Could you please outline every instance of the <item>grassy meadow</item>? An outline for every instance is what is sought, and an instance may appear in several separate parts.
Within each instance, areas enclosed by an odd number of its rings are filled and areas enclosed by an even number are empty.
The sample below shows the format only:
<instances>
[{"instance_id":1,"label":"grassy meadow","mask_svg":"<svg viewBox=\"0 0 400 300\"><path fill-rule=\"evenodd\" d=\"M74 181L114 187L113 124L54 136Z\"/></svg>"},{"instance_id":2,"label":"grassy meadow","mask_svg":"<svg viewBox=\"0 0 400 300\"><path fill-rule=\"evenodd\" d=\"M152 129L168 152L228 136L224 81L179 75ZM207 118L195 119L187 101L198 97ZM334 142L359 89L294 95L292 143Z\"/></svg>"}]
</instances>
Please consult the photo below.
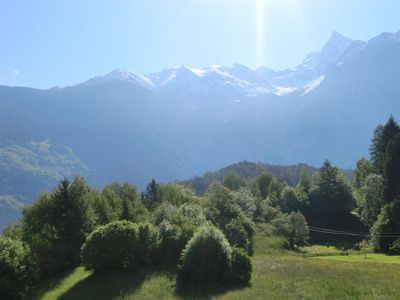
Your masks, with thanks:
<instances>
[{"instance_id":1,"label":"grassy meadow","mask_svg":"<svg viewBox=\"0 0 400 300\"><path fill-rule=\"evenodd\" d=\"M393 256L381 254L373 253L369 254L365 254L367 255L362 254L352 255L341 255L323 256L314 257L317 259L322 259L332 261L354 262L358 262L363 263L367 262L372 263L383 263L396 264L400 264L400 256Z\"/></svg>"},{"instance_id":2,"label":"grassy meadow","mask_svg":"<svg viewBox=\"0 0 400 300\"><path fill-rule=\"evenodd\" d=\"M256 236L255 247L255 253L252 259L254 271L250 286L240 287L227 290L217 288L193 289L189 292L177 292L175 285L176 268L172 267L164 267L159 269L145 268L135 272L113 272L104 274L94 275L80 267L42 284L32 298L50 300L55 299L70 300L91 299L118 299L122 300L135 299L377 299L400 299L400 266L398 257L378 254L367 254L367 259L362 255L338 255L308 256L326 251L337 253L341 252L333 247L315 246L302 248L299 253L288 252L282 248L283 240L276 237L270 237L259 232Z\"/></svg>"}]
</instances>

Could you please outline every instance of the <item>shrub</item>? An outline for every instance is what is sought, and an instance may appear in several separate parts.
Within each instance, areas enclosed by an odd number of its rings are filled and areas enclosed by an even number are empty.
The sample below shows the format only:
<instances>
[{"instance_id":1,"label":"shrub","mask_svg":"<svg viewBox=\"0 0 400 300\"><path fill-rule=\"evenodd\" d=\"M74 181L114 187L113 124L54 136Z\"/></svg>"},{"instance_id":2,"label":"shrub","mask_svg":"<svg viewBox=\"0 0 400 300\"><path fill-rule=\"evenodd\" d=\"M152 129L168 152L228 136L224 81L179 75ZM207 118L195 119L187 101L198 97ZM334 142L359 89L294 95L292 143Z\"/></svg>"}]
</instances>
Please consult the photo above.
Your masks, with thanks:
<instances>
[{"instance_id":1,"label":"shrub","mask_svg":"<svg viewBox=\"0 0 400 300\"><path fill-rule=\"evenodd\" d=\"M198 202L198 199L192 190L188 188L178 184L172 183L164 185L162 185L159 189L159 194L161 202L165 202L169 203L178 207L179 206L185 203L194 203Z\"/></svg>"},{"instance_id":2,"label":"shrub","mask_svg":"<svg viewBox=\"0 0 400 300\"><path fill-rule=\"evenodd\" d=\"M391 245L389 248L392 252L397 254L400 253L400 238L397 238Z\"/></svg>"},{"instance_id":3,"label":"shrub","mask_svg":"<svg viewBox=\"0 0 400 300\"><path fill-rule=\"evenodd\" d=\"M138 227L138 236L137 253L141 263L148 264L152 263L155 257L156 253L159 243L159 233L157 229L152 224L148 223L141 223Z\"/></svg>"},{"instance_id":4,"label":"shrub","mask_svg":"<svg viewBox=\"0 0 400 300\"><path fill-rule=\"evenodd\" d=\"M363 240L358 244L361 253L363 254L365 258L367 258L367 254L373 252L373 245L369 242L371 241Z\"/></svg>"},{"instance_id":5,"label":"shrub","mask_svg":"<svg viewBox=\"0 0 400 300\"><path fill-rule=\"evenodd\" d=\"M372 228L372 234L371 241L374 247L375 251L389 252L391 250L390 247L395 241L397 237L391 237L385 236L385 233L396 232L400 232L400 199L397 199L395 202L388 204L383 207L379 216L377 220Z\"/></svg>"},{"instance_id":6,"label":"shrub","mask_svg":"<svg viewBox=\"0 0 400 300\"><path fill-rule=\"evenodd\" d=\"M126 221L115 221L97 228L90 234L82 248L81 255L83 264L87 269L97 271L112 269L131 269L135 267L139 264L139 259L136 255L135 251L138 246L138 240L137 236L138 226L132 222Z\"/></svg>"},{"instance_id":7,"label":"shrub","mask_svg":"<svg viewBox=\"0 0 400 300\"><path fill-rule=\"evenodd\" d=\"M244 284L250 283L249 282L251 278L252 268L251 260L245 251L243 249L239 248L233 247L232 252L230 279L234 282Z\"/></svg>"},{"instance_id":8,"label":"shrub","mask_svg":"<svg viewBox=\"0 0 400 300\"><path fill-rule=\"evenodd\" d=\"M243 216L234 219L226 225L224 226L223 231L228 240L232 246L236 246L241 248L245 250L249 255L253 255L253 246L254 224L247 218Z\"/></svg>"},{"instance_id":9,"label":"shrub","mask_svg":"<svg viewBox=\"0 0 400 300\"><path fill-rule=\"evenodd\" d=\"M242 210L246 217L247 217L252 220L254 216L254 214L257 208L256 203L256 199L251 193L248 189L241 187L238 191L234 192L232 192L232 196L233 202L237 204Z\"/></svg>"},{"instance_id":10,"label":"shrub","mask_svg":"<svg viewBox=\"0 0 400 300\"><path fill-rule=\"evenodd\" d=\"M195 231L202 225L207 222L203 213L203 208L197 204L189 203L183 204L178 208L170 204L165 202L158 207L155 212L155 222L158 226L160 233L160 244L159 259L162 261L177 261L183 249L187 243L192 237Z\"/></svg>"},{"instance_id":11,"label":"shrub","mask_svg":"<svg viewBox=\"0 0 400 300\"><path fill-rule=\"evenodd\" d=\"M199 284L209 284L216 285L227 282L244 284L249 282L251 277L252 267L250 259L244 250L236 247L232 249L229 243L221 231L212 225L205 225L199 229L188 243L182 253L178 276L178 285Z\"/></svg>"},{"instance_id":12,"label":"shrub","mask_svg":"<svg viewBox=\"0 0 400 300\"><path fill-rule=\"evenodd\" d=\"M49 277L59 272L60 272L62 263L57 260L57 253L55 245L56 235L55 229L51 224L52 213L54 205L54 199L52 198L50 193L41 193L37 201L32 206L28 206L23 209L22 234L21 240L28 245L31 252L31 256L39 267L39 277L44 278Z\"/></svg>"},{"instance_id":13,"label":"shrub","mask_svg":"<svg viewBox=\"0 0 400 300\"><path fill-rule=\"evenodd\" d=\"M157 225L166 220L170 222L170 223L174 223L174 219L175 221L179 216L179 211L177 207L167 202L164 202L156 208L153 214L154 223Z\"/></svg>"},{"instance_id":14,"label":"shrub","mask_svg":"<svg viewBox=\"0 0 400 300\"><path fill-rule=\"evenodd\" d=\"M180 227L165 220L159 224L160 239L159 256L159 261L177 261L181 252L185 245L182 241L182 233Z\"/></svg>"},{"instance_id":15,"label":"shrub","mask_svg":"<svg viewBox=\"0 0 400 300\"><path fill-rule=\"evenodd\" d=\"M272 225L274 226L274 233L281 236L285 237L287 239L289 248L291 249L295 249L295 247L305 243L309 238L309 231L308 226L306 220L303 215L299 212L293 212L290 214L282 214L272 221Z\"/></svg>"},{"instance_id":16,"label":"shrub","mask_svg":"<svg viewBox=\"0 0 400 300\"><path fill-rule=\"evenodd\" d=\"M10 238L0 237L0 299L19 299L24 297L26 292L29 287L32 280L35 276L33 265L30 260L30 253L29 248L24 245L21 241L15 240L11 240Z\"/></svg>"},{"instance_id":17,"label":"shrub","mask_svg":"<svg viewBox=\"0 0 400 300\"><path fill-rule=\"evenodd\" d=\"M264 200L258 200L256 203L256 210L254 214L254 218L255 222L260 223L269 223L274 219L277 217L280 212L281 211L277 208L271 206Z\"/></svg>"},{"instance_id":18,"label":"shrub","mask_svg":"<svg viewBox=\"0 0 400 300\"><path fill-rule=\"evenodd\" d=\"M81 256L83 264L87 269L97 271L108 270L112 269L116 270L133 269L143 264L147 264L151 263L157 249L158 241L158 232L154 226L146 223L138 225L129 221L115 221L106 225L99 227L90 234L82 248Z\"/></svg>"},{"instance_id":19,"label":"shrub","mask_svg":"<svg viewBox=\"0 0 400 300\"><path fill-rule=\"evenodd\" d=\"M217 283L224 282L228 279L230 272L232 250L227 240L221 231L212 225L206 225L199 229L188 243L182 253L178 276L178 284L197 283Z\"/></svg>"}]
</instances>

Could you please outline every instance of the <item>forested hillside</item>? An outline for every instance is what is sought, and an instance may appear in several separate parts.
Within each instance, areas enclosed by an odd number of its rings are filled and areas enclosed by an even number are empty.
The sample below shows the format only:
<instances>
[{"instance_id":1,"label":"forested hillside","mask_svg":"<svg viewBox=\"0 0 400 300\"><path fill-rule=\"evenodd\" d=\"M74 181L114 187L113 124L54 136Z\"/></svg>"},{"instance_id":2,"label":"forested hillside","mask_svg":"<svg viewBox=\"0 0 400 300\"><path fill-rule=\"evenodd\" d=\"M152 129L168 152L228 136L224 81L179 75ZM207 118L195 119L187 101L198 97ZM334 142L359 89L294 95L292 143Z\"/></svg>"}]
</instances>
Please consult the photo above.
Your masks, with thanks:
<instances>
[{"instance_id":1,"label":"forested hillside","mask_svg":"<svg viewBox=\"0 0 400 300\"><path fill-rule=\"evenodd\" d=\"M280 165L274 165L258 162L258 163L243 161L226 167L214 172L208 172L201 176L196 176L188 180L181 182L186 186L193 188L196 193L202 196L213 181L234 180L235 174L244 179L253 179L262 174L267 172L279 179L285 182L292 187L296 186L300 182L302 171L311 175L319 169L305 164L300 164L288 166ZM342 170L343 173L348 181L351 182L353 177L353 170Z\"/></svg>"},{"instance_id":2,"label":"forested hillside","mask_svg":"<svg viewBox=\"0 0 400 300\"><path fill-rule=\"evenodd\" d=\"M93 170L89 169L85 164L76 157L71 149L63 145L52 145L49 140L44 140L40 142L30 142L24 145L10 144L0 148L0 230L2 231L6 226L14 223L20 219L23 206L32 202L41 192L50 191L52 187L65 177L72 177L78 174L87 178L93 175Z\"/></svg>"}]
</instances>

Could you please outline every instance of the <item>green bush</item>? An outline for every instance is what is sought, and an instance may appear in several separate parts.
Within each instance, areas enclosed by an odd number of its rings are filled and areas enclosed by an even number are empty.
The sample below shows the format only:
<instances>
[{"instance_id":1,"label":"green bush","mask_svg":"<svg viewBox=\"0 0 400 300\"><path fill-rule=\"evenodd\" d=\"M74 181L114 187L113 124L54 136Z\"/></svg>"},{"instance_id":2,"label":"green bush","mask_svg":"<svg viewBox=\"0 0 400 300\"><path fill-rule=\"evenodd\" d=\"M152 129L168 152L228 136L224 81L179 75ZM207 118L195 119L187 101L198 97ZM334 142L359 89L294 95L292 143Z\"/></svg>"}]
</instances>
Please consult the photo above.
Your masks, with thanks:
<instances>
[{"instance_id":1,"label":"green bush","mask_svg":"<svg viewBox=\"0 0 400 300\"><path fill-rule=\"evenodd\" d=\"M159 255L159 259L161 262L166 261L170 262L173 261L177 261L181 252L185 245L185 244L182 238L182 231L180 227L165 220L159 224L160 240Z\"/></svg>"},{"instance_id":2,"label":"green bush","mask_svg":"<svg viewBox=\"0 0 400 300\"><path fill-rule=\"evenodd\" d=\"M188 243L182 253L178 276L178 285L185 285L189 283L212 283L212 284L224 282L229 279L232 251L231 246L221 231L212 225L206 225L199 229Z\"/></svg>"},{"instance_id":3,"label":"green bush","mask_svg":"<svg viewBox=\"0 0 400 300\"><path fill-rule=\"evenodd\" d=\"M30 250L23 243L17 240L11 240L10 238L0 237L0 299L19 299L24 297L26 292L35 276L34 267L30 260Z\"/></svg>"},{"instance_id":4,"label":"green bush","mask_svg":"<svg viewBox=\"0 0 400 300\"><path fill-rule=\"evenodd\" d=\"M282 236L286 238L288 243L288 248L293 250L298 246L303 245L309 238L309 231L307 223L305 217L299 212L293 212L290 214L282 214L270 222L274 227L274 234Z\"/></svg>"},{"instance_id":5,"label":"green bush","mask_svg":"<svg viewBox=\"0 0 400 300\"><path fill-rule=\"evenodd\" d=\"M224 226L223 231L229 242L232 246L236 246L241 248L245 250L249 255L253 255L253 238L254 232L253 223L245 217L239 217L234 219L230 222Z\"/></svg>"},{"instance_id":6,"label":"green bush","mask_svg":"<svg viewBox=\"0 0 400 300\"><path fill-rule=\"evenodd\" d=\"M231 271L230 275L230 279L234 282L244 284L250 283L249 282L251 278L252 268L251 260L245 251L243 249L234 247L232 249Z\"/></svg>"},{"instance_id":7,"label":"green bush","mask_svg":"<svg viewBox=\"0 0 400 300\"><path fill-rule=\"evenodd\" d=\"M129 221L115 221L106 225L99 227L90 234L82 248L81 254L83 263L86 268L90 270L98 271L114 269L115 270L134 269L140 265L151 263L158 246L158 231L151 225L146 223L138 225Z\"/></svg>"},{"instance_id":8,"label":"green bush","mask_svg":"<svg viewBox=\"0 0 400 300\"><path fill-rule=\"evenodd\" d=\"M374 247L374 251L388 252L391 250L390 247L395 242L396 238L395 236L389 237L385 236L385 233L396 232L400 232L400 199L396 199L396 201L392 203L388 204L383 207L379 216L377 220L372 228L372 234L371 241Z\"/></svg>"},{"instance_id":9,"label":"green bush","mask_svg":"<svg viewBox=\"0 0 400 300\"><path fill-rule=\"evenodd\" d=\"M152 224L148 223L140 223L138 226L138 242L137 253L141 263L148 264L152 263L156 255L157 250L159 243L159 233L157 229Z\"/></svg>"},{"instance_id":10,"label":"green bush","mask_svg":"<svg viewBox=\"0 0 400 300\"><path fill-rule=\"evenodd\" d=\"M250 281L252 271L252 267L250 259L244 250L236 247L232 248L226 238L220 230L212 225L205 225L200 228L186 246L182 253L178 276L178 286L182 287L186 285L195 284L209 284L214 285L230 283L236 283L245 284Z\"/></svg>"},{"instance_id":11,"label":"green bush","mask_svg":"<svg viewBox=\"0 0 400 300\"><path fill-rule=\"evenodd\" d=\"M178 207L172 205L166 202L162 203L164 204L159 205L155 211L154 216L155 225L157 223L160 233L160 242L159 261L177 262L183 249L187 243L192 237L195 231L202 225L206 223L206 219L203 213L203 208L197 204L191 203L186 203Z\"/></svg>"},{"instance_id":12,"label":"green bush","mask_svg":"<svg viewBox=\"0 0 400 300\"><path fill-rule=\"evenodd\" d=\"M396 253L394 254L399 254L400 252L400 238L397 238L391 245L389 248L391 252Z\"/></svg>"},{"instance_id":13,"label":"green bush","mask_svg":"<svg viewBox=\"0 0 400 300\"><path fill-rule=\"evenodd\" d=\"M90 234L82 248L81 255L83 264L87 269L97 271L112 269L130 269L136 267L139 263L139 259L136 255L135 251L138 246L138 241L137 236L138 226L132 222L126 221L115 221L97 228Z\"/></svg>"}]
</instances>

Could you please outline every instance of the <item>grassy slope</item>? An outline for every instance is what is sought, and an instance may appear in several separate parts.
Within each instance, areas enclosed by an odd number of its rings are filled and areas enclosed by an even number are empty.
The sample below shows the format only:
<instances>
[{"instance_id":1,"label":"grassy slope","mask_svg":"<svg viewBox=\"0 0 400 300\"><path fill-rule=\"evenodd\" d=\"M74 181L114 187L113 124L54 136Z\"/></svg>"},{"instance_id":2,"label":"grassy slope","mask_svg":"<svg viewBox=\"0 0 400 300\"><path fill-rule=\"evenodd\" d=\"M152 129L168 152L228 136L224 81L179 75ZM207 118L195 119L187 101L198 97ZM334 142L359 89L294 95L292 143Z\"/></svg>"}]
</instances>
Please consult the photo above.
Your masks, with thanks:
<instances>
[{"instance_id":1,"label":"grassy slope","mask_svg":"<svg viewBox=\"0 0 400 300\"><path fill-rule=\"evenodd\" d=\"M183 296L187 298L245 299L373 299L377 298L390 299L400 299L400 264L363 263L360 257L360 262L346 262L313 258L296 255L280 250L276 246L282 242L276 238L266 238L258 234L256 241L256 251L253 260L254 271L250 287L227 291L215 291L211 292L203 289ZM105 275L92 275L80 267L74 271L50 282L44 284L37 298L44 299L172 299L183 298L175 293L174 270L167 270L144 269L134 273L113 273ZM379 258L383 260L383 256Z\"/></svg>"}]
</instances>

